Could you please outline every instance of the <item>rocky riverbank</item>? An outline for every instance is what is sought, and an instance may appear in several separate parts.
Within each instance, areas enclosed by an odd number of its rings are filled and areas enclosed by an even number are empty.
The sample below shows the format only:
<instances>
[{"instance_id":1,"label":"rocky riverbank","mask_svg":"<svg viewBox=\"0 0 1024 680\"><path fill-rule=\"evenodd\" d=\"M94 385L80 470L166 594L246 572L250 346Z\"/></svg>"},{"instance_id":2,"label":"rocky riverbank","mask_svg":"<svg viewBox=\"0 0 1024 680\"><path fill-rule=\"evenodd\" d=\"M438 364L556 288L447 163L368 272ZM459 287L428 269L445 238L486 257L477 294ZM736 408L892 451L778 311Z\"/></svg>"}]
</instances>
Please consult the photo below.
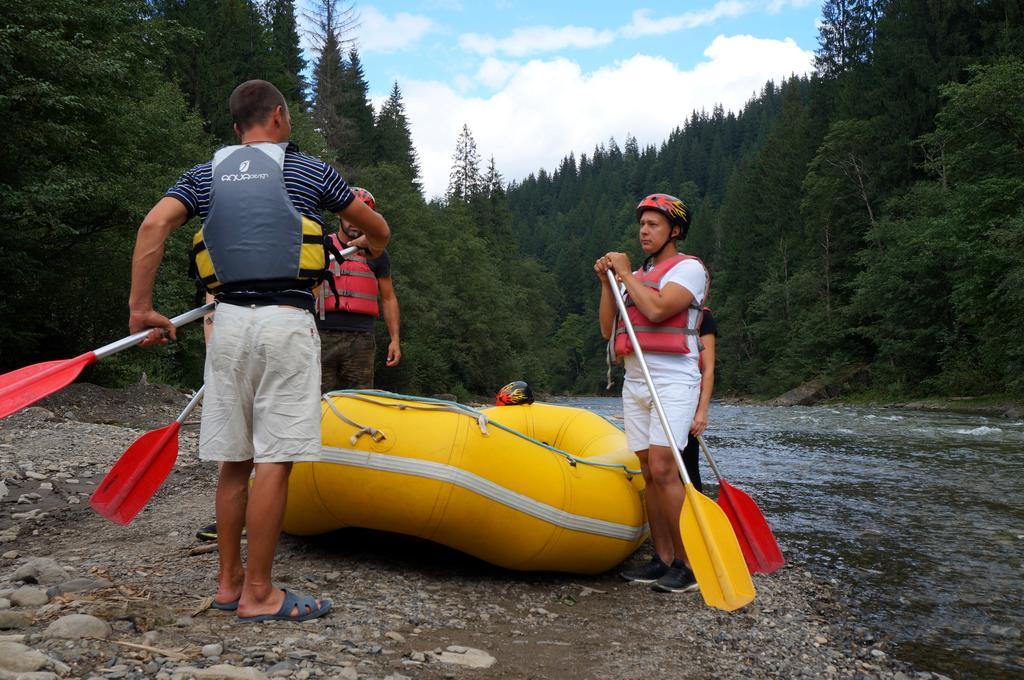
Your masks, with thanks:
<instances>
[{"instance_id":1,"label":"rocky riverbank","mask_svg":"<svg viewBox=\"0 0 1024 680\"><path fill-rule=\"evenodd\" d=\"M148 507L126 528L107 522L88 508L88 496L117 456L146 429L169 423L186 402L186 396L154 386L128 392L79 387L0 422L0 678L92 677L97 678L519 678L762 677L942 677L912 669L894 658L887 638L862 626L843 604L849 584L814 576L794 554L782 572L755 578L758 600L731 615L704 607L699 595L670 596L619 581L613 573L593 577L508 572L425 542L353 529L314 539L283 538L275 575L284 586L333 600L335 610L326 618L306 623L239 624L231 614L207 609L215 586L216 555L192 537L195 529L211 520L215 468L195 460L196 427L184 428L178 467Z\"/></svg>"}]
</instances>

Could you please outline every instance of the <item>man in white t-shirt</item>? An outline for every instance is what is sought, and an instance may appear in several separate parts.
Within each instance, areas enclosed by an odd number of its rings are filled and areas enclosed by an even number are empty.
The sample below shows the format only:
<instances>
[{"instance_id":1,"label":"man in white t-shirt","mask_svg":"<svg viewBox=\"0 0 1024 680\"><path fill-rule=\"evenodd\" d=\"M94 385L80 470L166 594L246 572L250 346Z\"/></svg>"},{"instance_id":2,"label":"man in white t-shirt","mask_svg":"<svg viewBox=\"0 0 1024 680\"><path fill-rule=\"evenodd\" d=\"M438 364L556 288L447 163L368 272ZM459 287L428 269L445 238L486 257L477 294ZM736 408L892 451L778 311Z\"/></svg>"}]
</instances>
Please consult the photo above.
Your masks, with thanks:
<instances>
[{"instance_id":1,"label":"man in white t-shirt","mask_svg":"<svg viewBox=\"0 0 1024 680\"><path fill-rule=\"evenodd\" d=\"M654 584L654 589L666 592L686 592L698 589L684 551L678 523L685 495L673 454L621 319L617 319L616 294L606 276L608 269L615 272L627 297L627 310L679 449L684 448L700 395L698 323L709 285L708 273L700 259L680 254L675 241L684 239L689 227L689 211L680 199L666 194L651 194L637 205L640 244L647 258L641 268L633 273L627 254L611 251L597 260L594 268L601 282L600 320L603 337L613 341L616 356L624 357L626 371L623 393L624 421L628 445L638 456L646 484L645 504L656 554L649 564L620 574L628 581Z\"/></svg>"}]
</instances>

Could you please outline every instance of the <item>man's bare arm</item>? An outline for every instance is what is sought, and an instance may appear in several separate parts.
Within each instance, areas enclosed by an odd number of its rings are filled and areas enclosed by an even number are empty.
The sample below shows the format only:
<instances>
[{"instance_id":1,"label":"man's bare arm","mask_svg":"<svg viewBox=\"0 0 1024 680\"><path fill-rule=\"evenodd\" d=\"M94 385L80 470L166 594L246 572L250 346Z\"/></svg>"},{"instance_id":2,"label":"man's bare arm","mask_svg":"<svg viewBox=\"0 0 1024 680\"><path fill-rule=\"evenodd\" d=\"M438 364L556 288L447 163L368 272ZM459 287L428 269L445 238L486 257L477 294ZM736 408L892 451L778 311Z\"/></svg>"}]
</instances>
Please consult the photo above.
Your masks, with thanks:
<instances>
[{"instance_id":1,"label":"man's bare arm","mask_svg":"<svg viewBox=\"0 0 1024 680\"><path fill-rule=\"evenodd\" d=\"M176 329L167 318L153 309L152 294L156 276L163 255L165 243L171 232L187 222L188 214L184 204L175 198L163 197L149 212L140 226L132 259L131 290L129 298L129 329L132 334L146 328L165 329L170 339L176 339ZM156 330L143 344L167 341Z\"/></svg>"}]
</instances>

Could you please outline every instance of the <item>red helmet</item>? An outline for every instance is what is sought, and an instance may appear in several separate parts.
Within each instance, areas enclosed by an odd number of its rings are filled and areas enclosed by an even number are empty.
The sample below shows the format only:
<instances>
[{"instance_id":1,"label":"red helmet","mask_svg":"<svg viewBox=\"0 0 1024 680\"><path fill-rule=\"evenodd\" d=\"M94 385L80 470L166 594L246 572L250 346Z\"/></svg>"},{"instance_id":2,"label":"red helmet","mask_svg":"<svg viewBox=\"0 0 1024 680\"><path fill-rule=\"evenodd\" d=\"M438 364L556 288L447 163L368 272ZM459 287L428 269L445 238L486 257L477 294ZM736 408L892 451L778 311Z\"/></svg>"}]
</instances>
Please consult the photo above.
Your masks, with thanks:
<instances>
[{"instance_id":1,"label":"red helmet","mask_svg":"<svg viewBox=\"0 0 1024 680\"><path fill-rule=\"evenodd\" d=\"M534 401L534 396L530 387L525 381L515 381L506 385L500 389L496 396L496 406L532 404Z\"/></svg>"},{"instance_id":2,"label":"red helmet","mask_svg":"<svg viewBox=\"0 0 1024 680\"><path fill-rule=\"evenodd\" d=\"M352 186L350 189L356 198L366 204L370 209L375 209L375 200L372 194L364 188Z\"/></svg>"},{"instance_id":3,"label":"red helmet","mask_svg":"<svg viewBox=\"0 0 1024 680\"><path fill-rule=\"evenodd\" d=\"M663 214L669 221L671 226L677 226L681 229L679 239L685 239L690 225L690 215L688 209L681 199L664 193L657 193L646 196L637 206L636 211L638 222L645 210L654 210Z\"/></svg>"}]
</instances>

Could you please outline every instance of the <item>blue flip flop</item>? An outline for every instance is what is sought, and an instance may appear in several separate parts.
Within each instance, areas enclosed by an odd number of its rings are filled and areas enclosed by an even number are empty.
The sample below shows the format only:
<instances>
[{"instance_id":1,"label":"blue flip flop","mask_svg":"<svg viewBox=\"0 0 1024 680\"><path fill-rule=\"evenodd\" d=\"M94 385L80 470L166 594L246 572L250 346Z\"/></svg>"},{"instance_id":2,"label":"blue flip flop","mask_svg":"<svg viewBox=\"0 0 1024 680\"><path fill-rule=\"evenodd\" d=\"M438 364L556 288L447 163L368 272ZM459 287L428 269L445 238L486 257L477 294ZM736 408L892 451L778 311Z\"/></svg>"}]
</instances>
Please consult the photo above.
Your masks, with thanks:
<instances>
[{"instance_id":1,"label":"blue flip flop","mask_svg":"<svg viewBox=\"0 0 1024 680\"><path fill-rule=\"evenodd\" d=\"M285 597L282 605L277 613L246 617L239 616L237 621L244 622L286 621L301 622L321 617L330 611L332 605L329 600L322 600L318 607L315 599L311 596L299 596L283 588ZM294 608L299 612L298 616L291 616L291 612Z\"/></svg>"},{"instance_id":2,"label":"blue flip flop","mask_svg":"<svg viewBox=\"0 0 1024 680\"><path fill-rule=\"evenodd\" d=\"M226 602L222 603L215 600L210 604L210 608L213 609L225 611L236 611L239 605L240 598L230 602Z\"/></svg>"}]
</instances>

